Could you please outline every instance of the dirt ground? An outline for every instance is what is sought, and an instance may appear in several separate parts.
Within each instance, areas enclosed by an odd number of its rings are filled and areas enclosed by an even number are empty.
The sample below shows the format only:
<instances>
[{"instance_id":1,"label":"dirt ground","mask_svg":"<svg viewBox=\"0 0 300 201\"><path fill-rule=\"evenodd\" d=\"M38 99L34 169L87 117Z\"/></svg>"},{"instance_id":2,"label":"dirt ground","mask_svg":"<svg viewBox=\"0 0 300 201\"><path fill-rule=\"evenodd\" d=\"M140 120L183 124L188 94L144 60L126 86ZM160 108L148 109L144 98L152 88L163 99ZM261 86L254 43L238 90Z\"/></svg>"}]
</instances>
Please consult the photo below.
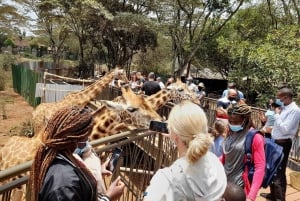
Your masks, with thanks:
<instances>
[{"instance_id":1,"label":"dirt ground","mask_svg":"<svg viewBox=\"0 0 300 201\"><path fill-rule=\"evenodd\" d=\"M29 105L23 97L13 91L13 89L10 89L6 91L0 91L0 146L2 146L4 142L5 144L6 139L12 135L15 135L25 122L29 122L32 117L32 115L33 107ZM4 116L6 116L6 119L4 119Z\"/></svg>"}]
</instances>

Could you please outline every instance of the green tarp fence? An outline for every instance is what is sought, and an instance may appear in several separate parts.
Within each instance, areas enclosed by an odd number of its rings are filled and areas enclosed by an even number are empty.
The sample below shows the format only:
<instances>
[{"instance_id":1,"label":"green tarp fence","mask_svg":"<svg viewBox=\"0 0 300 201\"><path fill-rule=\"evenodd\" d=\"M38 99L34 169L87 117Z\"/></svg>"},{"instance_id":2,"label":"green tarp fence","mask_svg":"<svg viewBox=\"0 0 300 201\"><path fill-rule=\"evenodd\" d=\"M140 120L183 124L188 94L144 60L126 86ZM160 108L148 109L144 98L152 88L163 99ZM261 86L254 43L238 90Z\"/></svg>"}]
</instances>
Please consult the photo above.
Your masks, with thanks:
<instances>
[{"instance_id":1,"label":"green tarp fence","mask_svg":"<svg viewBox=\"0 0 300 201\"><path fill-rule=\"evenodd\" d=\"M36 83L41 81L42 79L42 74L34 71L26 67L25 67L21 64L17 65L12 65L12 69L13 85L14 91L18 93L23 97L24 97L29 104L34 107L40 103L40 98L35 98Z\"/></svg>"}]
</instances>

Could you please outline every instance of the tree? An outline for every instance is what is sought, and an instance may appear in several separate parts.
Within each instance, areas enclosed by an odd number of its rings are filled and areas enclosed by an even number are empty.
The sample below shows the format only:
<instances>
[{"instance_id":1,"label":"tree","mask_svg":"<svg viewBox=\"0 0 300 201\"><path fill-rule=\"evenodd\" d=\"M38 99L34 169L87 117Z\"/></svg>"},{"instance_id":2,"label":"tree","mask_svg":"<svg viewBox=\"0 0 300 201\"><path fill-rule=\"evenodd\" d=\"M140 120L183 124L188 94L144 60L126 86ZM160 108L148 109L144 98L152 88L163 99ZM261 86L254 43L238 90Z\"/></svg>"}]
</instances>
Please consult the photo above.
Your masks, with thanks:
<instances>
[{"instance_id":1,"label":"tree","mask_svg":"<svg viewBox=\"0 0 300 201\"><path fill-rule=\"evenodd\" d=\"M15 45L11 39L9 38L7 38L4 42L5 47L6 46L9 46L14 47Z\"/></svg>"},{"instance_id":2,"label":"tree","mask_svg":"<svg viewBox=\"0 0 300 201\"><path fill-rule=\"evenodd\" d=\"M224 26L239 9L244 1L233 1L215 0L211 1L185 0L177 0L175 1L158 1L155 5L155 12L161 25L165 26L167 31L166 34L172 38L173 44L174 61L173 68L177 75L179 77L187 66L187 74L188 76L190 66L196 54L201 48L204 42L209 40L218 34ZM179 64L178 69L174 69L177 62Z\"/></svg>"},{"instance_id":3,"label":"tree","mask_svg":"<svg viewBox=\"0 0 300 201\"><path fill-rule=\"evenodd\" d=\"M55 0L44 1L42 0L23 0L22 2L24 7L26 7L35 13L37 17L37 29L33 32L36 34L40 37L40 36L44 36L48 38L48 43L47 45L51 47L51 53L55 69L57 69L57 73L59 74L60 62L62 58L64 49L64 43L69 33L59 2Z\"/></svg>"},{"instance_id":4,"label":"tree","mask_svg":"<svg viewBox=\"0 0 300 201\"><path fill-rule=\"evenodd\" d=\"M22 24L26 23L27 18L18 12L17 8L14 6L6 4L0 4L0 34L1 34L5 33L11 36L14 34L14 28L19 26Z\"/></svg>"},{"instance_id":5,"label":"tree","mask_svg":"<svg viewBox=\"0 0 300 201\"><path fill-rule=\"evenodd\" d=\"M120 2L116 0L112 1L101 1L102 3L110 12L114 16L112 20L106 20L102 21L102 29L98 28L103 32L101 34L104 48L106 49L107 55L106 59L109 67L113 67L117 65L124 67L128 73L129 73L132 60L134 55L147 52L149 49L152 50L157 46L157 28L155 24L149 18L143 10L141 5L139 3L142 1L126 1Z\"/></svg>"},{"instance_id":6,"label":"tree","mask_svg":"<svg viewBox=\"0 0 300 201\"><path fill-rule=\"evenodd\" d=\"M298 91L297 83L299 83L299 54L300 56L299 45L300 37L298 25L293 25L283 24L285 16L275 15L275 11L270 14L270 4L261 4L241 10L234 18L218 38L218 52L227 54L230 59L231 63L228 75L228 79L237 82L242 90L246 93L247 100L251 103L256 102L262 106L270 97L274 97L275 93L280 85L284 84Z\"/></svg>"}]
</instances>

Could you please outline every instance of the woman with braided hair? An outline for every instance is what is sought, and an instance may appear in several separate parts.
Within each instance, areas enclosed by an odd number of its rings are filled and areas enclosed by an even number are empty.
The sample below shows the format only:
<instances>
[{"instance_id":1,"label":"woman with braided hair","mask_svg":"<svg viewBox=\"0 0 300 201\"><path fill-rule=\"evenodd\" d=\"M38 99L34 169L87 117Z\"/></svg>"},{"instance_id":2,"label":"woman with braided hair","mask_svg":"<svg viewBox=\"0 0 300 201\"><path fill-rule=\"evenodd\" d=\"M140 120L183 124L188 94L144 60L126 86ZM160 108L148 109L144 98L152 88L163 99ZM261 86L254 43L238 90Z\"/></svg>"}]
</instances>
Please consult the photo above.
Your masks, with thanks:
<instances>
[{"instance_id":1,"label":"woman with braided hair","mask_svg":"<svg viewBox=\"0 0 300 201\"><path fill-rule=\"evenodd\" d=\"M244 188L247 197L247 201L254 201L256 197L263 180L265 172L265 166L264 139L262 135L255 135L253 139L252 148L253 161L255 166L255 170L252 182L250 183L248 179L248 175L247 168L244 168L246 158L245 149L245 141L248 130L252 128L253 126L251 119L251 108L246 104L237 104L229 106L228 110L229 130L227 135L224 141L223 148L223 153L220 158L224 166L228 181L236 184Z\"/></svg>"},{"instance_id":2,"label":"woman with braided hair","mask_svg":"<svg viewBox=\"0 0 300 201\"><path fill-rule=\"evenodd\" d=\"M105 195L97 195L97 188L96 179L84 163L74 157L73 152L79 143L87 141L92 129L93 123L93 119L91 111L87 109L83 109L76 107L66 107L55 113L49 121L44 131L42 138L41 144L36 153L32 167L29 180L29 197L31 201L56 201L61 200L68 201L95 201L99 200L106 201L119 199L124 189L124 183L121 182L119 178L115 180L107 191Z\"/></svg>"},{"instance_id":3,"label":"woman with braided hair","mask_svg":"<svg viewBox=\"0 0 300 201\"><path fill-rule=\"evenodd\" d=\"M172 108L168 120L168 129L170 134L165 134L177 148L179 158L169 167L157 171L151 180L150 184L145 193L144 201L183 201L181 200L192 201L198 200L207 201L213 201L220 200L226 188L227 182L224 169L217 156L209 151L212 142L212 138L208 132L208 128L206 115L200 107L190 101L183 101Z\"/></svg>"}]
</instances>

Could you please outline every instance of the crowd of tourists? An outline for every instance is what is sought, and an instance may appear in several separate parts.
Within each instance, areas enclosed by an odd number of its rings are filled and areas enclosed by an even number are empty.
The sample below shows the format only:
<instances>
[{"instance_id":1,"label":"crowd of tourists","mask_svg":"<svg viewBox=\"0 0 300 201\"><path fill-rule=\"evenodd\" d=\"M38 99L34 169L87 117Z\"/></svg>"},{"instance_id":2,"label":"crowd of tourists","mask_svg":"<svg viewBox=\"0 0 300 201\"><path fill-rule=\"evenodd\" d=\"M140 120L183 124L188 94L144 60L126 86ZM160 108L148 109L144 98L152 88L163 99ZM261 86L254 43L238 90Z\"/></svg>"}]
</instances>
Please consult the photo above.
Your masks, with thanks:
<instances>
[{"instance_id":1,"label":"crowd of tourists","mask_svg":"<svg viewBox=\"0 0 300 201\"><path fill-rule=\"evenodd\" d=\"M255 201L264 178L266 162L264 151L264 137L273 138L283 149L284 157L280 167L270 186L270 194L262 195L273 201L285 201L287 184L286 179L286 170L289 153L292 145L292 140L297 131L300 120L300 109L293 100L293 93L291 89L283 87L279 89L274 100L270 103L268 111L260 117L264 125L260 130L263 135L254 135L252 146L252 152L255 168L253 179L250 181L248 177L248 170L245 166L245 154L244 145L247 132L255 127L251 119L251 108L246 104L246 100L242 92L238 90L235 83L229 83L217 103L216 118L213 128L209 128L206 115L202 108L190 101L185 100L173 107L167 120L169 133L164 134L177 149L179 158L170 166L159 170L153 176L149 185L145 191L143 199L147 201L170 201L193 200L216 201L222 200L233 201ZM108 162L101 162L89 144L88 140L93 124L93 114L90 110L73 107L68 107L59 111L51 118L46 127L43 139L34 159L29 182L31 200L54 200L96 200L103 201L118 200L124 191L125 185L119 177L106 189L102 177L112 173L107 170ZM154 94L173 83L175 79L171 78L165 83L151 71L146 78L139 72L131 72L130 86L134 91L148 95ZM194 84L192 77L188 77L186 81L188 88L196 94L199 99L206 96L204 83ZM118 84L115 80L112 84Z\"/></svg>"}]
</instances>

